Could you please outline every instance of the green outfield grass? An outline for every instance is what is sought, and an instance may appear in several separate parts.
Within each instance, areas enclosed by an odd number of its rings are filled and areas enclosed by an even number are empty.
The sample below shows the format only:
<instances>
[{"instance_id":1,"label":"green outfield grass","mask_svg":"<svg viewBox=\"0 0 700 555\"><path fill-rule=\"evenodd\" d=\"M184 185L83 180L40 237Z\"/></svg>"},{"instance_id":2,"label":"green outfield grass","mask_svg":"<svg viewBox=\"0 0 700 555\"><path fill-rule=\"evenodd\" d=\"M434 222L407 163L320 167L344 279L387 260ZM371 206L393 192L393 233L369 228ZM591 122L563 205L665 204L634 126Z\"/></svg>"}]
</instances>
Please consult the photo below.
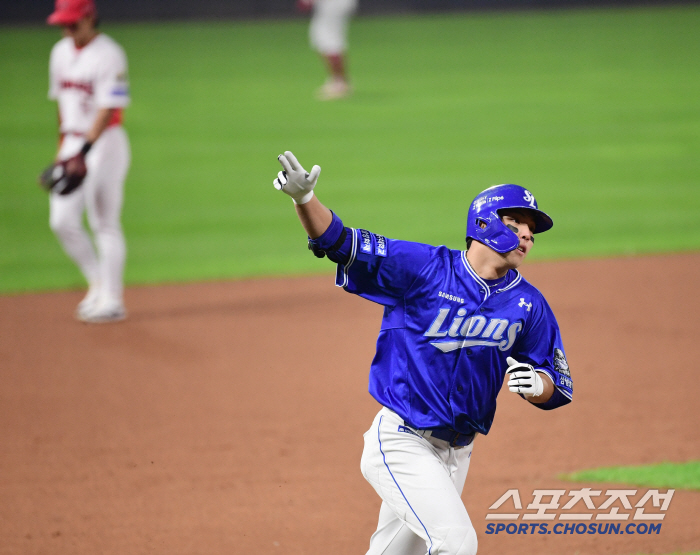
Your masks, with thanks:
<instances>
[{"instance_id":1,"label":"green outfield grass","mask_svg":"<svg viewBox=\"0 0 700 555\"><path fill-rule=\"evenodd\" d=\"M700 177L700 7L463 14L358 19L352 24L350 66L357 94L342 102L319 103L312 96L325 77L322 66L307 44L307 21L103 25L125 48L129 56L133 103L125 117L134 152L123 217L129 251L126 278L131 284L333 271L308 253L290 200L271 187L278 168L276 155L291 148L304 164L323 166L317 195L349 224L394 237L462 248L467 204L484 187L509 181L533 189L543 209L553 216L556 227L538 240L532 259L606 256L700 249ZM7 28L0 35L0 292L76 287L83 282L47 227L48 202L35 183L35 175L55 155L55 106L46 99L48 53L59 34L54 28Z\"/></svg>"},{"instance_id":2,"label":"green outfield grass","mask_svg":"<svg viewBox=\"0 0 700 555\"><path fill-rule=\"evenodd\" d=\"M628 484L659 488L669 488L695 490L700 490L700 461L691 461L684 463L675 463L667 462L650 465L615 467L610 467L587 470L561 476L564 479L579 482L601 482L621 484Z\"/></svg>"}]
</instances>

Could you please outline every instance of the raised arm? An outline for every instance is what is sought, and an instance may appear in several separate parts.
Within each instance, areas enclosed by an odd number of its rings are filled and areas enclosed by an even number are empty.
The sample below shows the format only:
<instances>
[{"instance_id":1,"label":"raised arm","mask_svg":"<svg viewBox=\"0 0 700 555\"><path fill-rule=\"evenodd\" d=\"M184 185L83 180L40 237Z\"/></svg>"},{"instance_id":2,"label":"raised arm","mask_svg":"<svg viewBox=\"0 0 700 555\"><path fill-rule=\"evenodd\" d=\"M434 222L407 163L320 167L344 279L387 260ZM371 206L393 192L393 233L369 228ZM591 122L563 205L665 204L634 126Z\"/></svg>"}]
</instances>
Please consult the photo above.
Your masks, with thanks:
<instances>
[{"instance_id":1,"label":"raised arm","mask_svg":"<svg viewBox=\"0 0 700 555\"><path fill-rule=\"evenodd\" d=\"M308 236L312 239L320 237L330 226L332 219L332 212L318 200L313 191L321 171L320 165L314 165L310 172L306 172L292 152L287 151L277 157L283 169L273 183L275 188L289 195L293 199L298 217Z\"/></svg>"},{"instance_id":2,"label":"raised arm","mask_svg":"<svg viewBox=\"0 0 700 555\"><path fill-rule=\"evenodd\" d=\"M304 204L295 204L297 215L309 238L315 239L321 236L328 228L332 220L332 212L320 202L316 196L313 196L311 200Z\"/></svg>"}]
</instances>

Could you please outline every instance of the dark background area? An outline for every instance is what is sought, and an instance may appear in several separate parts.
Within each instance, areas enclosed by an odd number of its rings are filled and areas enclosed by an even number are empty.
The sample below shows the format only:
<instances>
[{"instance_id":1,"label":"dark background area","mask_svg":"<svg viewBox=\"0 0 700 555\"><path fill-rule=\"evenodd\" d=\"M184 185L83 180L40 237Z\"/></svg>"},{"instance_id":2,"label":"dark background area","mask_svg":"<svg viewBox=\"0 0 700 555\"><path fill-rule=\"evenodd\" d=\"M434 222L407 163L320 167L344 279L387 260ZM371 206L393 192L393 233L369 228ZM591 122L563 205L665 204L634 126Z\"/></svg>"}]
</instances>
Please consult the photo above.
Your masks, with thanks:
<instances>
[{"instance_id":1,"label":"dark background area","mask_svg":"<svg viewBox=\"0 0 700 555\"><path fill-rule=\"evenodd\" d=\"M103 20L116 21L141 21L154 20L286 18L300 15L296 9L294 0L97 0L98 11ZM649 1L631 0L360 0L359 15L395 13L418 13L466 10L537 9L547 8L610 7L649 5L698 4L700 0ZM55 4L50 0L0 0L0 23L43 23Z\"/></svg>"}]
</instances>

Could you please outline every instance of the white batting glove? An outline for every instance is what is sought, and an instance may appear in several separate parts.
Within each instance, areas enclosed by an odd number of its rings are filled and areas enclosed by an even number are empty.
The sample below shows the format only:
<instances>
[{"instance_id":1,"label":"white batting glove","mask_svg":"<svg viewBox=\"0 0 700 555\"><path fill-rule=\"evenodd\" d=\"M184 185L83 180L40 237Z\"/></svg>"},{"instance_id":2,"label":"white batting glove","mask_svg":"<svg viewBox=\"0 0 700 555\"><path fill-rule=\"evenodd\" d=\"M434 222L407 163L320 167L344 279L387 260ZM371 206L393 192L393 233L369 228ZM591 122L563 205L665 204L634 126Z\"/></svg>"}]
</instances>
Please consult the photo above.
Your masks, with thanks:
<instances>
[{"instance_id":1,"label":"white batting glove","mask_svg":"<svg viewBox=\"0 0 700 555\"><path fill-rule=\"evenodd\" d=\"M301 205L310 201L314 194L313 190L315 186L321 170L320 166L314 165L311 172L306 172L291 151L287 151L283 154L278 156L278 159L284 169L278 173L278 177L273 182L275 189L280 190L289 195L295 203Z\"/></svg>"},{"instance_id":2,"label":"white batting glove","mask_svg":"<svg viewBox=\"0 0 700 555\"><path fill-rule=\"evenodd\" d=\"M509 376L509 380L507 384L511 392L522 394L526 397L535 397L541 395L544 390L544 382L531 364L520 363L511 357L507 357L507 362L509 366L506 372Z\"/></svg>"}]
</instances>

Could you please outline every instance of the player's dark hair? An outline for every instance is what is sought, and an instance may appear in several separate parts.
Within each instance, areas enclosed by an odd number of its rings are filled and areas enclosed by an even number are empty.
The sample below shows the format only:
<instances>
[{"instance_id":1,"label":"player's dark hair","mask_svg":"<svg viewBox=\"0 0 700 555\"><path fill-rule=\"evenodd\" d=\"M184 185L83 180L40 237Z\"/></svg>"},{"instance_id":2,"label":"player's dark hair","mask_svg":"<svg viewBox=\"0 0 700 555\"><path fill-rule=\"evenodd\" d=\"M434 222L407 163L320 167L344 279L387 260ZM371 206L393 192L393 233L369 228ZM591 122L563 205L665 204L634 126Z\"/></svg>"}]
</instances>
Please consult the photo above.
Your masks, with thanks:
<instances>
[{"instance_id":1,"label":"player's dark hair","mask_svg":"<svg viewBox=\"0 0 700 555\"><path fill-rule=\"evenodd\" d=\"M469 237L466 240L466 247L467 251L468 251L470 247L473 240L473 238Z\"/></svg>"}]
</instances>

